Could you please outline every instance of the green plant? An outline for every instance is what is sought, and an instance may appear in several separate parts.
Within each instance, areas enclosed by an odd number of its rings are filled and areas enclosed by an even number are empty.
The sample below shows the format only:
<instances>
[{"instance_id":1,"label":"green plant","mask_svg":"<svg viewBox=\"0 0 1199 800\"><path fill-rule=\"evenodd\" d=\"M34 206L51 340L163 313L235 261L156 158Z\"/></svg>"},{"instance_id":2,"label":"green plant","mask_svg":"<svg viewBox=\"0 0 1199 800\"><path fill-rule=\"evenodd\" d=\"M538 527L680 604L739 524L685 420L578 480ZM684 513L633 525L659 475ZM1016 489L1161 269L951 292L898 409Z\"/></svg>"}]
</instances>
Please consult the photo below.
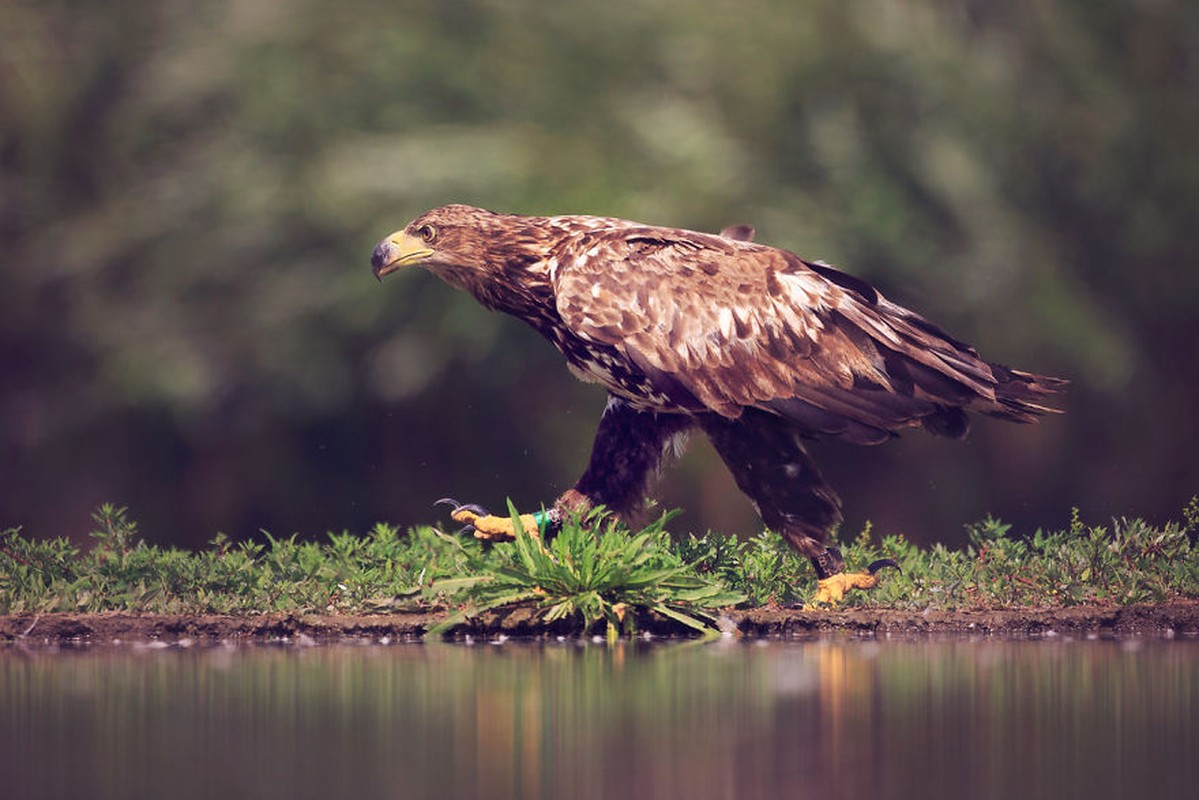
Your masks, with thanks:
<instances>
[{"instance_id":1,"label":"green plant","mask_svg":"<svg viewBox=\"0 0 1199 800\"><path fill-rule=\"evenodd\" d=\"M605 519L602 509L582 517L568 520L557 535L547 543L525 531L514 508L509 505L517 536L512 543L495 546L498 560L464 584L471 602L427 633L438 637L477 613L520 604L533 605L546 622L575 617L584 632L603 619L611 638L620 630L631 631L637 609L652 610L705 634L716 633L703 619L712 620L706 611L743 602L744 596L725 587L723 583L701 576L673 550L665 527L669 514L639 533L630 533L625 527Z\"/></svg>"}]
</instances>

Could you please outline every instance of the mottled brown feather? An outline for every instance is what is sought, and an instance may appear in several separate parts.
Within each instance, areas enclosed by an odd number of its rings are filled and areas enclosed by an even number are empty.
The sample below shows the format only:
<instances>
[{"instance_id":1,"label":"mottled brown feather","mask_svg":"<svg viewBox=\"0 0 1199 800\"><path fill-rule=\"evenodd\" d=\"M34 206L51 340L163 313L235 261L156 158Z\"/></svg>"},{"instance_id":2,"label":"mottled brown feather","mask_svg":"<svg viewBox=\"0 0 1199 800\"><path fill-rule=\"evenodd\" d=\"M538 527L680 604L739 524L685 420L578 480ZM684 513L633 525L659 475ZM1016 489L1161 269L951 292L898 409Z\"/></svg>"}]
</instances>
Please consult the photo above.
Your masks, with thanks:
<instances>
[{"instance_id":1,"label":"mottled brown feather","mask_svg":"<svg viewBox=\"0 0 1199 800\"><path fill-rule=\"evenodd\" d=\"M435 225L444 237L429 268L467 290L487 306L516 315L537 328L566 355L577 375L598 381L637 407L657 411L713 412L734 420L750 407L783 417L809 433L836 436L863 443L881 442L900 429L922 423L934 433L959 437L967 430L964 409L1024 422L1053 410L1043 403L1063 382L994 365L922 317L891 302L865 281L783 250L754 243L748 226L728 228L722 236L589 216L521 217L452 206L428 212L408 226Z\"/></svg>"}]
</instances>

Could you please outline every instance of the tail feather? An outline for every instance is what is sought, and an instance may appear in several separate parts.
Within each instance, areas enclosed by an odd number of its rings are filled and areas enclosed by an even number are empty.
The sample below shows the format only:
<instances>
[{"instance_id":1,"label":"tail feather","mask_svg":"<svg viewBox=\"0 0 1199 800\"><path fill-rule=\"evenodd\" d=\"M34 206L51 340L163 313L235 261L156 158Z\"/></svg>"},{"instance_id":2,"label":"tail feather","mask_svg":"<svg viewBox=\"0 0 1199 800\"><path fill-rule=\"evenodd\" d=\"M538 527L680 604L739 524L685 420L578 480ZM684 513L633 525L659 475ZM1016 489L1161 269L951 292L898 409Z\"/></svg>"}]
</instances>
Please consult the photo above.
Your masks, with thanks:
<instances>
[{"instance_id":1,"label":"tail feather","mask_svg":"<svg viewBox=\"0 0 1199 800\"><path fill-rule=\"evenodd\" d=\"M1069 384L1068 380L1015 370L1000 364L991 364L996 381L995 393L996 401L994 407L978 409L983 413L1003 419L1020 422L1031 422L1046 414L1062 413L1061 409L1046 404L1052 397L1065 389Z\"/></svg>"}]
</instances>

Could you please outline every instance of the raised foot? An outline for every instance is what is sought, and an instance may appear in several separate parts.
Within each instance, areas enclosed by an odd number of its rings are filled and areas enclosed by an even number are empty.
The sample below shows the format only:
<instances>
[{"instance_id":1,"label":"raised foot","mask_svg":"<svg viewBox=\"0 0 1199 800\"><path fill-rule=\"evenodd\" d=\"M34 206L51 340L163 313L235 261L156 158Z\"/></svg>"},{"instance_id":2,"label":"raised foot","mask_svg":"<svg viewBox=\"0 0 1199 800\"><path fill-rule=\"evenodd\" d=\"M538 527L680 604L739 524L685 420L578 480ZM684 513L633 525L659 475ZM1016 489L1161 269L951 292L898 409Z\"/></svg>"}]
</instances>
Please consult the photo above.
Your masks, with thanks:
<instances>
[{"instance_id":1,"label":"raised foot","mask_svg":"<svg viewBox=\"0 0 1199 800\"><path fill-rule=\"evenodd\" d=\"M492 542L511 541L515 539L515 529L511 518L492 515L482 506L475 504L464 504L452 498L441 498L434 505L451 505L450 517L454 520L465 525L461 532L472 532L475 538ZM532 537L539 538L539 521L536 514L521 514L519 520L524 529Z\"/></svg>"}]
</instances>

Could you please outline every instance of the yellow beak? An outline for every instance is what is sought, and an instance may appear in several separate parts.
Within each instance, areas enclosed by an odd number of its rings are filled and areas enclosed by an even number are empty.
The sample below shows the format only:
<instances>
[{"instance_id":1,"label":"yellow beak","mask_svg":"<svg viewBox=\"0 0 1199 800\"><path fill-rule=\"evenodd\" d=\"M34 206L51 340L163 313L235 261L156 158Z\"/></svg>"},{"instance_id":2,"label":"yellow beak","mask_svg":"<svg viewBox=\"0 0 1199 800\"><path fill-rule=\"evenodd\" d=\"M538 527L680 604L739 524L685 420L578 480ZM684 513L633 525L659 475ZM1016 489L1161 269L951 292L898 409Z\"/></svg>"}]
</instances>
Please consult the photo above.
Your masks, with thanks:
<instances>
[{"instance_id":1,"label":"yellow beak","mask_svg":"<svg viewBox=\"0 0 1199 800\"><path fill-rule=\"evenodd\" d=\"M378 280L404 266L418 263L432 255L434 251L427 247L422 240L403 231L397 231L381 241L372 254L371 262L374 275Z\"/></svg>"}]
</instances>

